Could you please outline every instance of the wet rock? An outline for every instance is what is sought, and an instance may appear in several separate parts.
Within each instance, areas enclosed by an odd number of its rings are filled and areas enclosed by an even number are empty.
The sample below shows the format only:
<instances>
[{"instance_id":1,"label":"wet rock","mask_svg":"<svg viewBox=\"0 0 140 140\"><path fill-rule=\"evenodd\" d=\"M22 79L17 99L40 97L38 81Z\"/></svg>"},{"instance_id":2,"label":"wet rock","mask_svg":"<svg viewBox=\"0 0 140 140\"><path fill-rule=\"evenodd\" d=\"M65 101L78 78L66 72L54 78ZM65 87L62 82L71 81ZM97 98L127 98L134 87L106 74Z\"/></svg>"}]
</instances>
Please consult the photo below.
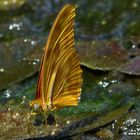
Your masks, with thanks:
<instances>
[{"instance_id":1,"label":"wet rock","mask_svg":"<svg viewBox=\"0 0 140 140\"><path fill-rule=\"evenodd\" d=\"M135 74L133 75L140 75L140 57L139 56L135 56L135 57L125 64L120 67L119 70L120 71L131 75Z\"/></svg>"},{"instance_id":2,"label":"wet rock","mask_svg":"<svg viewBox=\"0 0 140 140\"><path fill-rule=\"evenodd\" d=\"M11 139L11 135L15 139L23 138L30 139L47 139L64 138L68 139L68 137L79 134L83 134L86 131L96 130L102 128L102 126L112 124L112 121L116 120L130 112L131 105L127 107L123 105L129 103L137 107L132 109L134 110L140 107L139 88L139 57L140 53L139 28L139 1L133 1L122 2L118 1L91 1L89 5L89 1L68 1L71 3L78 5L77 10L77 18L75 23L76 45L75 45L80 55L82 65L83 65L91 69L84 72L84 81L82 97L81 101L78 107L66 108L58 111L57 115L59 126L42 125L43 122L41 117L37 118L42 121L36 126L28 120L30 109L26 107L35 94L36 82L37 81L29 77L38 71L40 59L43 51L42 49L44 45L49 31L57 13L67 2L63 0L44 1L44 0L37 1L33 0L27 1L5 0L0 2L0 29L1 27L0 36L0 89L6 88L7 89L0 92L0 116L1 120L0 125L0 133L2 139ZM122 77L116 75L112 78L110 74L111 71L119 72L131 75L138 75L133 78L123 74ZM132 137L122 135L122 130L118 127L118 134L111 130L117 139L118 135L126 139ZM93 136L86 136L81 138L90 139L90 138L97 139ZM119 105L122 106L122 110L117 109ZM8 110L10 106L11 110Z\"/></svg>"},{"instance_id":3,"label":"wet rock","mask_svg":"<svg viewBox=\"0 0 140 140\"><path fill-rule=\"evenodd\" d=\"M96 133L96 136L101 138L104 139L113 139L114 135L111 131L106 129L103 129L99 131Z\"/></svg>"}]
</instances>

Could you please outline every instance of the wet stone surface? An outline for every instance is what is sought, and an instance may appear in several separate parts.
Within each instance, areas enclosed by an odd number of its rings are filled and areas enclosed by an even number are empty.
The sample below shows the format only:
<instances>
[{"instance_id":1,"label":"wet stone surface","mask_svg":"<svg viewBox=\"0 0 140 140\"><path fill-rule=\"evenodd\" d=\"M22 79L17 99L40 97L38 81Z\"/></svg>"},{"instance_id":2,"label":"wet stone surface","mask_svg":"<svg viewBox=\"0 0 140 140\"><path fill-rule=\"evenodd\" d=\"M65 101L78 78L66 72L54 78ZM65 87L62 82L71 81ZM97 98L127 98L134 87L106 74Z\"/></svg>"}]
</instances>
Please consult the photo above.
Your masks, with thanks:
<instances>
[{"instance_id":1,"label":"wet stone surface","mask_svg":"<svg viewBox=\"0 0 140 140\"><path fill-rule=\"evenodd\" d=\"M140 0L113 1L77 0L75 1L71 0L67 1L61 0L20 0L4 0L0 2L0 121L0 139L4 139L8 140L15 139L47 139L45 138L52 139L61 138L75 140L81 140L93 139L97 140L104 139L139 139L140 135L140 122L139 118L140 110L140 33L139 31L140 27L139 21L140 17L139 10ZM49 31L56 16L59 10L67 3L75 4L77 6L77 10L75 24L75 46L79 54L83 71L83 77L84 81L82 89L81 101L77 107L65 108L56 112L51 112L53 117L48 119L49 123L45 125L44 114L35 115L31 115L29 104L30 100L34 99L37 80L38 71L43 50Z\"/></svg>"}]
</instances>

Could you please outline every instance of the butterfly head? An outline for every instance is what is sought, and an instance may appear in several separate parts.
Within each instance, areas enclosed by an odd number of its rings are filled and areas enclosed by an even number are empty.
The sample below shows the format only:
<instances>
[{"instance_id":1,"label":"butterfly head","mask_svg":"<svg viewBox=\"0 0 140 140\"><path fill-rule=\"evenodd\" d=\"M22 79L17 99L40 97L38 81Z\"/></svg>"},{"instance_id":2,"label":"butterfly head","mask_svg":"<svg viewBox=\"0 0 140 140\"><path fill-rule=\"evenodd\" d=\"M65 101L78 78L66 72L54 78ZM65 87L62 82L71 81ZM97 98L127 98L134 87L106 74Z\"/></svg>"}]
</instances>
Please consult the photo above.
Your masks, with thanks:
<instances>
[{"instance_id":1,"label":"butterfly head","mask_svg":"<svg viewBox=\"0 0 140 140\"><path fill-rule=\"evenodd\" d=\"M29 103L29 104L33 112L37 112L43 110L43 111L47 111L48 110L46 104L44 104L39 100L34 100Z\"/></svg>"},{"instance_id":2,"label":"butterfly head","mask_svg":"<svg viewBox=\"0 0 140 140\"><path fill-rule=\"evenodd\" d=\"M29 104L33 112L44 111L48 111L52 110L52 106L51 102L47 102L49 103L47 105L44 101L43 103L42 100L38 99L34 100L32 100Z\"/></svg>"}]
</instances>

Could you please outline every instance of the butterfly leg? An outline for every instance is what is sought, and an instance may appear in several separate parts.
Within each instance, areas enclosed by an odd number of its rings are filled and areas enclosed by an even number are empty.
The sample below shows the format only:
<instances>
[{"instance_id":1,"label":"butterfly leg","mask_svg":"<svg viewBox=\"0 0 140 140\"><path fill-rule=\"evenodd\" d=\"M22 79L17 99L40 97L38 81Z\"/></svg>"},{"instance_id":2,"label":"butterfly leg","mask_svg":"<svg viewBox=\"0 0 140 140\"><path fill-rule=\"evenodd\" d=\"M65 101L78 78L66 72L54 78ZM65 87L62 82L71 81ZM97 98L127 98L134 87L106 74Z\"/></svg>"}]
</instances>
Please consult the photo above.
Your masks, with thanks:
<instances>
[{"instance_id":1,"label":"butterfly leg","mask_svg":"<svg viewBox=\"0 0 140 140\"><path fill-rule=\"evenodd\" d=\"M44 117L44 124L47 125L47 116L46 111L43 111Z\"/></svg>"},{"instance_id":2,"label":"butterfly leg","mask_svg":"<svg viewBox=\"0 0 140 140\"><path fill-rule=\"evenodd\" d=\"M58 126L57 115L57 111L56 113L57 109L55 106L52 111L54 111L55 124L57 126Z\"/></svg>"},{"instance_id":3,"label":"butterfly leg","mask_svg":"<svg viewBox=\"0 0 140 140\"><path fill-rule=\"evenodd\" d=\"M55 119L55 125L58 126L57 115L56 109L55 111L55 115L54 113Z\"/></svg>"}]
</instances>

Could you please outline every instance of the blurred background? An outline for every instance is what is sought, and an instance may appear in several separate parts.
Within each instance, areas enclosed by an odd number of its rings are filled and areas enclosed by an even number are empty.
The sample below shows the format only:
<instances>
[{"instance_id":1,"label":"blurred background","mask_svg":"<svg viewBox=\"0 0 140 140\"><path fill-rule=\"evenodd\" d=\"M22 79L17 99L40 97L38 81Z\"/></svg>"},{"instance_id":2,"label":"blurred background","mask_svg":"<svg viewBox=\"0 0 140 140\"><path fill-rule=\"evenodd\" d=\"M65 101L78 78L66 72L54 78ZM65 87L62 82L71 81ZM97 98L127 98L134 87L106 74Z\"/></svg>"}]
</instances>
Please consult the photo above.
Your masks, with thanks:
<instances>
[{"instance_id":1,"label":"blurred background","mask_svg":"<svg viewBox=\"0 0 140 140\"><path fill-rule=\"evenodd\" d=\"M28 102L35 97L36 81L41 57L43 52L43 48L46 42L48 34L56 16L62 7L68 3L76 6L75 33L75 46L79 54L83 71L83 77L84 79L82 97L79 107L70 109L64 109L57 113L66 116L67 121L67 115L78 114L80 119L83 119L83 113L86 118L93 115L104 114L104 112L113 113L101 123L102 118L99 117L98 126L93 125L92 121L88 122L91 126L87 128L81 125L83 129L82 131L75 127L67 133L65 131L65 136L68 136L70 132L73 134L81 132L81 134L71 139L90 138L97 138L104 137L118 139L123 139L140 138L140 121L138 116L140 115L140 0L127 0L123 1L119 0L52 0L0 0L0 110L1 121L0 124L0 135L3 136L2 139L7 139L12 134L11 129L17 129L17 126L13 126L13 119L11 124L9 124L9 119L5 121L1 115L3 111L8 112L8 108L10 107L15 111L18 107L20 113L28 106ZM113 123L102 132L96 133L96 137L95 136L95 131L90 131L94 128L102 128L102 126L120 119L121 119L118 124ZM136 123L129 128L127 122L131 122L130 118L134 119L133 122ZM29 108L19 117L23 119L29 110ZM128 135L130 129L136 132L136 134ZM17 137L27 137L24 132L19 136L17 133ZM6 123L4 131L2 128L4 123ZM88 131L88 135L83 134ZM4 137L5 133L9 136ZM130 110L134 112L129 114ZM115 129L111 126L115 125ZM125 131L126 127L129 131ZM23 124L28 122L25 121ZM38 134L35 136L39 137Z\"/></svg>"}]
</instances>

